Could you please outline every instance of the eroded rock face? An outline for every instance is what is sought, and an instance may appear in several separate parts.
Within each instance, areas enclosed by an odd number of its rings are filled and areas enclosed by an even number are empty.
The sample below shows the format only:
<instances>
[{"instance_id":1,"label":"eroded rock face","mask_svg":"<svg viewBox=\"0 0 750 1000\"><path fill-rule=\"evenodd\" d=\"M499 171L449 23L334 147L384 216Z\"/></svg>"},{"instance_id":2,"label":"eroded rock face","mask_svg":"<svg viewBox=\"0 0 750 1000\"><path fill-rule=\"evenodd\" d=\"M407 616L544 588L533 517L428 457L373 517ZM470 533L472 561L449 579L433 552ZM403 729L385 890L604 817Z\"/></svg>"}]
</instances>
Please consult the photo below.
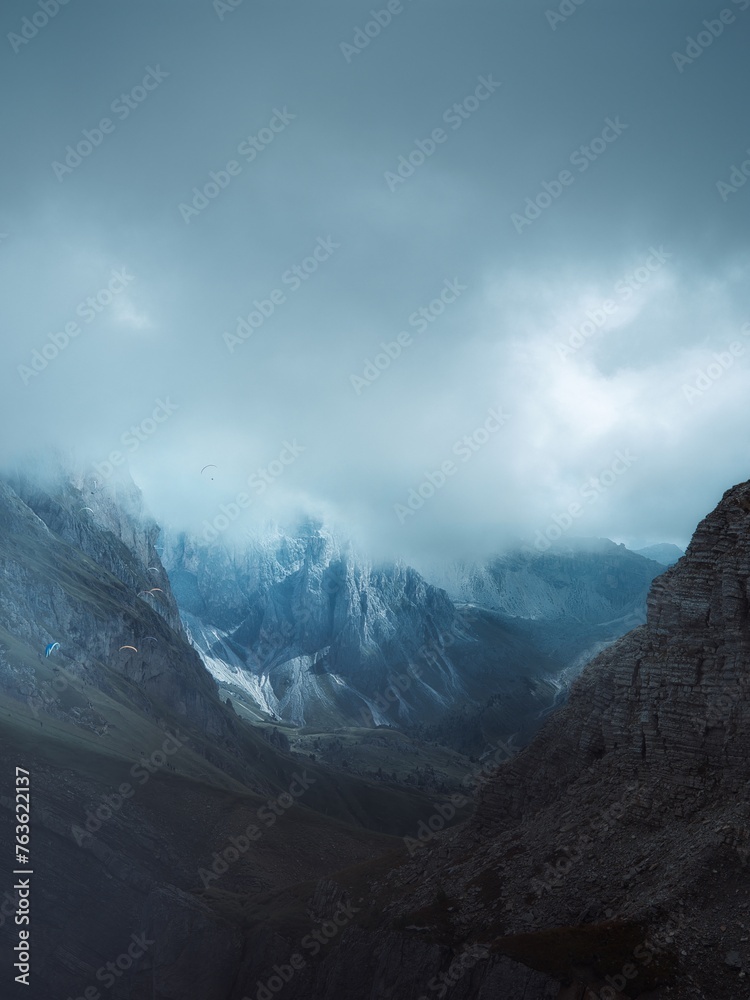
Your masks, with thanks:
<instances>
[{"instance_id":1,"label":"eroded rock face","mask_svg":"<svg viewBox=\"0 0 750 1000\"><path fill-rule=\"evenodd\" d=\"M106 692L112 688L111 673L127 679L150 698L161 702L215 736L230 736L232 725L227 713L216 704L216 687L185 637L168 580L154 548L157 526L141 517L137 490L119 503L102 495L90 497L69 482L61 482L53 491L20 479L14 488L0 481L0 623L8 649L0 651L0 689L52 714L70 715L70 708L64 704L64 680L55 685L50 677L43 681L38 662L47 643L60 642L60 649L43 667L68 671L81 681ZM80 509L85 499L101 506L92 513Z\"/></svg>"},{"instance_id":2,"label":"eroded rock face","mask_svg":"<svg viewBox=\"0 0 750 1000\"><path fill-rule=\"evenodd\" d=\"M591 767L605 771L614 780L635 780L643 784L641 814L660 824L664 805L684 817L719 793L728 799L744 791L750 770L750 512L750 483L728 490L717 509L700 523L684 558L653 582L647 601L648 621L603 653L589 666L571 692L569 705L548 723L537 744L508 767L486 794L475 821L481 827L501 800L503 813L513 820L533 806L556 797L555 781L566 785ZM510 788L522 789L522 801ZM554 753L543 752L554 745Z\"/></svg>"},{"instance_id":3,"label":"eroded rock face","mask_svg":"<svg viewBox=\"0 0 750 1000\"><path fill-rule=\"evenodd\" d=\"M715 510L700 523L684 558L654 581L648 599L648 621L591 661L572 689L568 704L550 718L533 742L485 783L475 816L465 831L447 837L448 860L428 859L425 883L439 877L452 897L463 900L459 922L467 928L481 922L500 937L616 920L643 921L644 931L672 953L679 968L674 996L723 997L733 995L738 972L724 967L723 958L729 950L738 953L744 970L750 963L750 871L747 866L750 833L750 482L730 489Z\"/></svg>"},{"instance_id":4,"label":"eroded rock face","mask_svg":"<svg viewBox=\"0 0 750 1000\"><path fill-rule=\"evenodd\" d=\"M375 566L319 526L308 525L292 536L280 531L239 547L207 545L182 536L166 539L163 554L191 639L209 669L231 694L291 723L323 726L389 724L408 725L439 720L459 705L480 705L495 691L514 699L514 714L530 720L551 704L557 690L551 680L562 670L562 663L537 648L532 637L499 614L486 613L486 622L475 609L462 614L443 590L430 585L415 569L399 564ZM525 700L510 688L519 678L529 679Z\"/></svg>"},{"instance_id":5,"label":"eroded rock face","mask_svg":"<svg viewBox=\"0 0 750 1000\"><path fill-rule=\"evenodd\" d=\"M150 897L144 919L154 944L139 966L130 1000L161 1000L198 997L210 1000L245 1000L278 996L306 1000L347 1000L351 998L387 997L391 1000L417 1000L422 997L450 995L458 1000L556 1000L560 989L554 980L504 956L494 955L481 946L452 947L391 930L374 934L353 922L363 911L335 881L323 880L317 883L304 914L299 914L292 934L274 918L252 927L248 935L237 934L236 927L208 906L174 890L159 890Z\"/></svg>"}]
</instances>

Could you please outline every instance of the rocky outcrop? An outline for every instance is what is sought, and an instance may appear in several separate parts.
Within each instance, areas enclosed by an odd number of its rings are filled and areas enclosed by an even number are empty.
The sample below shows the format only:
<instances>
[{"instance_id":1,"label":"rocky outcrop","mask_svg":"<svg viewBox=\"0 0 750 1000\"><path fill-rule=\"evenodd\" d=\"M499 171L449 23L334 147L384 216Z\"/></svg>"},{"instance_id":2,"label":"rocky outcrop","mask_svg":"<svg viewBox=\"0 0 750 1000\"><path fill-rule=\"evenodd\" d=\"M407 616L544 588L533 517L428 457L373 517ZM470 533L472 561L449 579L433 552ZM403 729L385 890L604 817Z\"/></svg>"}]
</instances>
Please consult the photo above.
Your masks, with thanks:
<instances>
[{"instance_id":1,"label":"rocky outcrop","mask_svg":"<svg viewBox=\"0 0 750 1000\"><path fill-rule=\"evenodd\" d=\"M215 736L232 737L232 716L217 702L215 685L183 634L169 584L158 560L154 565L161 576L159 594L148 595L155 577L142 563L155 557L152 524L137 532L131 521L129 533L140 540L134 551L111 529L101 524L87 512L75 513L75 505L81 498L69 484L52 492L28 482L17 483L20 493L0 481L0 643L4 647L0 686L12 695L24 697L32 708L68 715L73 706L65 705L66 674L103 692L114 692L117 677L133 685L136 703L140 690L150 703L162 703ZM41 653L53 641L61 645L48 660ZM126 515L116 515L121 528Z\"/></svg>"},{"instance_id":2,"label":"rocky outcrop","mask_svg":"<svg viewBox=\"0 0 750 1000\"><path fill-rule=\"evenodd\" d=\"M447 838L445 861L433 857L418 868L425 886L439 879L451 896L461 901L455 921L465 930L482 928L493 936L497 948L553 975L556 964L545 963L553 932L565 936L568 961L557 961L556 974L585 983L620 976L623 962L638 970L640 989L662 987L664 996L722 998L739 995L743 973L750 973L750 798L750 482L729 490L715 510L701 522L683 559L654 581L648 599L648 620L591 662L571 690L568 704L551 717L529 747L501 765L483 786L475 815L466 830ZM629 940L624 928L637 927L641 938L604 964L597 936L606 927L617 941ZM631 955L644 941L661 950ZM418 905L427 895L418 889L411 902Z\"/></svg>"},{"instance_id":3,"label":"rocky outcrop","mask_svg":"<svg viewBox=\"0 0 750 1000\"><path fill-rule=\"evenodd\" d=\"M47 480L20 473L6 479L7 484L56 536L82 552L95 562L101 563L129 589L136 593L177 632L182 631L179 610L156 547L161 530L145 509L141 492L126 473L105 481L82 469L68 469L61 466Z\"/></svg>"},{"instance_id":4,"label":"rocky outcrop","mask_svg":"<svg viewBox=\"0 0 750 1000\"><path fill-rule=\"evenodd\" d=\"M730 800L744 790L750 773L750 518L741 501L750 496L748 484L730 489L714 512L700 524L683 559L654 581L648 597L647 621L599 656L572 689L569 705L547 724L536 745L506 768L476 816L480 825L491 798L503 800L503 812L514 818L548 797L556 782L567 786L590 768L607 773L613 780L649 782L650 804L639 807L644 817L661 824L665 806L686 817L719 794ZM544 749L554 744L556 752L543 763ZM511 787L523 788L522 796L507 794Z\"/></svg>"}]
</instances>

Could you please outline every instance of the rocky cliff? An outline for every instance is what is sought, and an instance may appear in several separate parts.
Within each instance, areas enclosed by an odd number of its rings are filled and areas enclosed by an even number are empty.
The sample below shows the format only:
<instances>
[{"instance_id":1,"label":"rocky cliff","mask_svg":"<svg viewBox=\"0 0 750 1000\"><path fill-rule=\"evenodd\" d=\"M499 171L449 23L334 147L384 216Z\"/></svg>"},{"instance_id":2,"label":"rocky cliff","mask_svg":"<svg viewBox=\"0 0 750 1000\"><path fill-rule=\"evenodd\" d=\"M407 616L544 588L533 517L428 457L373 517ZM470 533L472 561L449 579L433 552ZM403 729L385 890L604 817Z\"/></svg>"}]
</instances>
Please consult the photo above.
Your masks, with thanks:
<instances>
[{"instance_id":1,"label":"rocky cliff","mask_svg":"<svg viewBox=\"0 0 750 1000\"><path fill-rule=\"evenodd\" d=\"M0 641L7 651L0 674L0 688L50 712L65 712L65 700L52 684L58 671L66 671L82 685L108 691L121 682L128 683L145 696L194 722L208 733L230 740L233 724L230 714L218 704L215 685L185 638L168 580L153 545L159 529L141 514L139 493L130 485L95 494L89 485L61 478L45 486L24 477L0 483ZM41 654L51 642L60 645L48 659Z\"/></svg>"},{"instance_id":2,"label":"rocky cliff","mask_svg":"<svg viewBox=\"0 0 750 1000\"><path fill-rule=\"evenodd\" d=\"M451 917L459 938L468 937L571 985L565 996L580 997L585 987L604 989L607 975L627 995L723 998L746 996L746 971L750 973L750 758L750 482L729 490L715 510L700 523L685 556L651 585L646 622L592 661L572 688L568 704L550 718L534 742L484 782L476 814L466 830L448 836L441 848L398 873L401 880L418 875L421 884L408 904L415 910L427 904L438 882L455 903Z\"/></svg>"}]
</instances>

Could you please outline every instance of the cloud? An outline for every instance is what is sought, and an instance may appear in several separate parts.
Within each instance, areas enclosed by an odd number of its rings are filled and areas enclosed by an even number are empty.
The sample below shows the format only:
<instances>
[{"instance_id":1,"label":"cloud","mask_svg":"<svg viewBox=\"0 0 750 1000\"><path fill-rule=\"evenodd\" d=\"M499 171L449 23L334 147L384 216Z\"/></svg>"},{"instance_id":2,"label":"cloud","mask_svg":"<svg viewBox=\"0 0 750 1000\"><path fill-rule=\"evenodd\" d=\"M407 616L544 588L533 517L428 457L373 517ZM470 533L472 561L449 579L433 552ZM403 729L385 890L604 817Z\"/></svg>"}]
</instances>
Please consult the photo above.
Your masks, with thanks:
<instances>
[{"instance_id":1,"label":"cloud","mask_svg":"<svg viewBox=\"0 0 750 1000\"><path fill-rule=\"evenodd\" d=\"M715 185L748 144L736 127L745 69L739 26L680 75L671 56L704 17L698 0L583 7L553 32L541 0L508 9L481 3L470 19L458 3L411 4L351 61L340 52L360 21L342 1L301 11L293 27L273 5L243 4L221 21L206 2L179 9L135 1L127 11L68 9L0 70L0 79L21 95L2 176L14 205L0 222L3 279L0 415L8 428L0 456L7 463L44 445L76 449L104 469L114 453L127 459L158 520L199 530L249 490L253 500L227 531L312 510L347 527L374 551L389 555L492 549L544 528L628 449L638 458L584 509L574 528L582 534L682 543L724 489L748 475L740 424L747 392L748 250L740 212L745 188L723 203ZM171 75L61 185L49 167L60 149L106 114L108 104L157 62ZM394 191L383 176L441 126L450 135ZM233 160L242 167L187 224L178 205ZM520 234L510 219L565 169L575 176ZM497 91L454 129L444 116L470 96L482 75L503 81ZM297 116L249 161L239 145L274 121L275 108ZM580 150L618 116L629 127L583 170ZM71 58L86 60L97 86L84 85L65 71ZM133 279L109 298L111 275L124 269ZM199 475L208 461L221 470L209 485ZM250 330L230 352L225 335ZM486 429L497 409L508 415L496 430ZM413 515L397 516L415 492ZM320 241L339 245L323 260Z\"/></svg>"}]
</instances>

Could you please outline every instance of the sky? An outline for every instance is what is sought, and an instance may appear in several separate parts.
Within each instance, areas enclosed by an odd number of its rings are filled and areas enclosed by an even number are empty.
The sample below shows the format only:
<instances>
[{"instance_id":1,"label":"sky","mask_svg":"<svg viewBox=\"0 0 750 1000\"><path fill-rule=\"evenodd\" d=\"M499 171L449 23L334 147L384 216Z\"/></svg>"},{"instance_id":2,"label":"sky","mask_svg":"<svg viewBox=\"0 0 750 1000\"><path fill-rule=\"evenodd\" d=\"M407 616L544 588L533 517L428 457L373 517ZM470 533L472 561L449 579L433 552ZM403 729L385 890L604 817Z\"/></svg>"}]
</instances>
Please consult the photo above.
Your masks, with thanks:
<instances>
[{"instance_id":1,"label":"sky","mask_svg":"<svg viewBox=\"0 0 750 1000\"><path fill-rule=\"evenodd\" d=\"M682 545L727 488L750 477L746 419L750 379L748 42L750 1L618 0L409 0L303 3L261 0L8 1L0 12L4 133L0 219L2 464L16 462L50 447L72 449L92 463L101 485L128 466L159 522L217 537L306 512L351 530L376 554L402 557L492 551L521 538L538 548L563 535L604 536L635 546L666 540Z\"/></svg>"}]
</instances>

